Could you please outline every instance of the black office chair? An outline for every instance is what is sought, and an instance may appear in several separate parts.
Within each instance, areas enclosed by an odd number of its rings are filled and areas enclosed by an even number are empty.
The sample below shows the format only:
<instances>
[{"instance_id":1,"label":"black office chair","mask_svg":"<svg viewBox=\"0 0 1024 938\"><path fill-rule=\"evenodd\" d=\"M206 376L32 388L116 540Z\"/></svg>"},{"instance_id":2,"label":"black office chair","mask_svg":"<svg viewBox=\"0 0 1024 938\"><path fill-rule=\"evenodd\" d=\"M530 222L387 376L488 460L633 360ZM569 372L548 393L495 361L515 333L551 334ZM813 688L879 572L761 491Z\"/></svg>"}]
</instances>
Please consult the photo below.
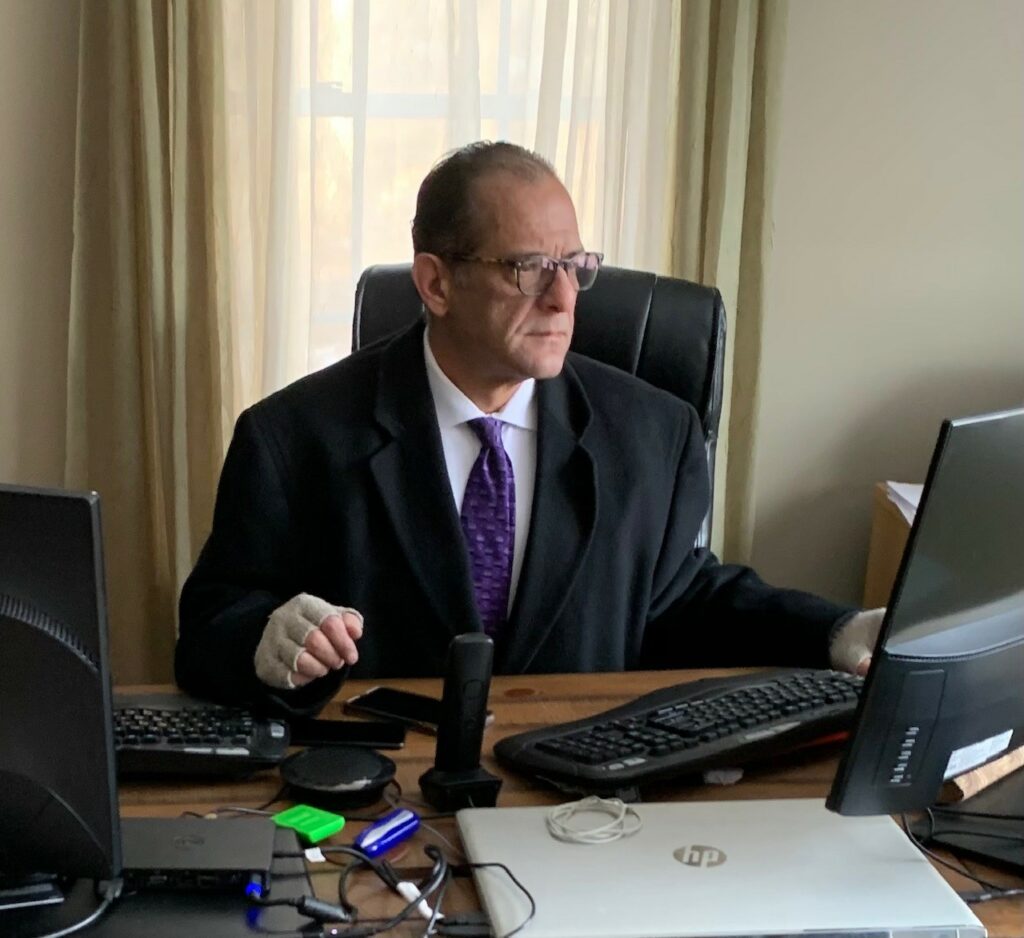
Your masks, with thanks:
<instances>
[{"instance_id":1,"label":"black office chair","mask_svg":"<svg viewBox=\"0 0 1024 938\"><path fill-rule=\"evenodd\" d=\"M624 370L690 403L697 410L704 432L710 482L713 490L715 453L722 402L726 315L718 289L649 273L604 266L591 290L579 294L572 350ZM362 274L356 288L352 346L354 351L406 327L423 314L422 304L411 277L411 264L369 266ZM697 540L697 546L709 546L712 515L710 506Z\"/></svg>"}]
</instances>

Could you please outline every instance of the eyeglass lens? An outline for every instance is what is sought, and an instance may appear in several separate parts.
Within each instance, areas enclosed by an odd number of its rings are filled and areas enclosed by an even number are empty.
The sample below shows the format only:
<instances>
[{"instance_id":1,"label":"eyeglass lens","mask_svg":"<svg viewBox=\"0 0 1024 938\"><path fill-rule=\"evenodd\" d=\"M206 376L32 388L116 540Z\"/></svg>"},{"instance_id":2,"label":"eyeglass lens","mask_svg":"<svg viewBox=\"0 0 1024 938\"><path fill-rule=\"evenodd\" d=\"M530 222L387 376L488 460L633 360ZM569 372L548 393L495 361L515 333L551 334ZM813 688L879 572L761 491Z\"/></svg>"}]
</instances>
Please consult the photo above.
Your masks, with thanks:
<instances>
[{"instance_id":1,"label":"eyeglass lens","mask_svg":"<svg viewBox=\"0 0 1024 938\"><path fill-rule=\"evenodd\" d=\"M545 292L553 283L558 267L564 267L571 283L580 292L589 289L595 281L600 267L599 255L588 252L563 261L545 257L532 258L529 262L522 264L517 271L520 290L527 295L539 295Z\"/></svg>"}]
</instances>

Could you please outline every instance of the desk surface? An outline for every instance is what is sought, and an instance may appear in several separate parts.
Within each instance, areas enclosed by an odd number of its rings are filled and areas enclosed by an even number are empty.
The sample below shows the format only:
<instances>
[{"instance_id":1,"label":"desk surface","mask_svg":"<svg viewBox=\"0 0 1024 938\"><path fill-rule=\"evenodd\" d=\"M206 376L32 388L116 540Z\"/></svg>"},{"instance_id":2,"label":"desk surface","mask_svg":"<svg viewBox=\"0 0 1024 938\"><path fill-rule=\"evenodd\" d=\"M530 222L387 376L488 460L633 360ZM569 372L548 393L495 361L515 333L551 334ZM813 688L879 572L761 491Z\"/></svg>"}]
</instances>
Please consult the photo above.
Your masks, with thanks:
<instances>
[{"instance_id":1,"label":"desk surface","mask_svg":"<svg viewBox=\"0 0 1024 938\"><path fill-rule=\"evenodd\" d=\"M490 704L496 719L484 736L484 767L503 778L499 806L557 804L569 798L499 767L491 755L493 744L505 735L584 717L624 702L645 692L685 680L734 672L722 670L570 675L498 676L492 682ZM825 797L836 767L837 749L792 754L772 767L750 768L736 786L664 785L645 793L647 800L721 800L775 798ZM185 810L207 811L222 805L256 806L271 799L281 787L276 772L264 772L245 782L218 782L199 784L126 783L120 790L121 810L126 816L153 815L173 816ZM404 749L386 753L396 762L402 791L412 799L419 799L418 778L433 762L434 737L410 731ZM973 908L993 938L1020 938L1024 933L1024 896L980 904ZM351 896L364 916L391 914L400 907L375 880L353 878ZM447 911L479 908L470 881L459 879L451 887L444 902ZM422 855L422 846L439 838L413 842L394 862L414 875L425 875L430 862ZM342 716L340 701L371 686L371 682L350 681L320 716L333 718ZM388 680L388 685L440 696L441 680ZM1013 875L968 861L969 868L1005 885L1020 885ZM314 876L317 891L323 898L336 899L334 877ZM958 891L978 888L972 881L940 867L940 871ZM457 840L452 820L431 824L449 840ZM349 842L361 825L349 823L338 842ZM390 933L401 935L422 934L421 922ZM382 804L359 813L381 812L386 806Z\"/></svg>"}]
</instances>

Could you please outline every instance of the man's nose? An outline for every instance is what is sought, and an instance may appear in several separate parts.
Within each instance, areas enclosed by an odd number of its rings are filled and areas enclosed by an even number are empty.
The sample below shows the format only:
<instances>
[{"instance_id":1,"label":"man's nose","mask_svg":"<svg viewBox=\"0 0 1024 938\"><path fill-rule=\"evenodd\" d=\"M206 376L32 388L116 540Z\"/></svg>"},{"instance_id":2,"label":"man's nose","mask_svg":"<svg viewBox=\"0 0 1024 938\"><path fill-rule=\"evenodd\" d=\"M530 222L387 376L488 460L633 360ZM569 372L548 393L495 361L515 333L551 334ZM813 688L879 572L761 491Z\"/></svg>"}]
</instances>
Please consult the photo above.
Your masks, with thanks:
<instances>
[{"instance_id":1,"label":"man's nose","mask_svg":"<svg viewBox=\"0 0 1024 938\"><path fill-rule=\"evenodd\" d=\"M542 296L542 304L544 308L552 312L570 310L574 308L579 288L564 267L559 266L555 271L555 275L550 285Z\"/></svg>"}]
</instances>

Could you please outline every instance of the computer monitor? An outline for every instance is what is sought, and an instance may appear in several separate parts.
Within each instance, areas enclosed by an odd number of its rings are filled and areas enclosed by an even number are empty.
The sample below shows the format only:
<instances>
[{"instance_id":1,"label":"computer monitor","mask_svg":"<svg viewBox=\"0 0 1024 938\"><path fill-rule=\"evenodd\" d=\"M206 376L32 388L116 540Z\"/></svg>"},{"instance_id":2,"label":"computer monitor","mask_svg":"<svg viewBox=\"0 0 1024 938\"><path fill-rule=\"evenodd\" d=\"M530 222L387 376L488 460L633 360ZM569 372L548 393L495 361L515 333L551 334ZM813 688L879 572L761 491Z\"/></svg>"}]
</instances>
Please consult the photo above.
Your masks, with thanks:
<instances>
[{"instance_id":1,"label":"computer monitor","mask_svg":"<svg viewBox=\"0 0 1024 938\"><path fill-rule=\"evenodd\" d=\"M117 877L121 869L120 836L116 785L99 504L98 496L0 485L0 832L0 886L34 873L101 880Z\"/></svg>"},{"instance_id":2,"label":"computer monitor","mask_svg":"<svg viewBox=\"0 0 1024 938\"><path fill-rule=\"evenodd\" d=\"M826 805L845 816L922 811L934 804L944 781L1024 745L1024 478L1024 409L943 422L922 494L860 700L853 730Z\"/></svg>"}]
</instances>

